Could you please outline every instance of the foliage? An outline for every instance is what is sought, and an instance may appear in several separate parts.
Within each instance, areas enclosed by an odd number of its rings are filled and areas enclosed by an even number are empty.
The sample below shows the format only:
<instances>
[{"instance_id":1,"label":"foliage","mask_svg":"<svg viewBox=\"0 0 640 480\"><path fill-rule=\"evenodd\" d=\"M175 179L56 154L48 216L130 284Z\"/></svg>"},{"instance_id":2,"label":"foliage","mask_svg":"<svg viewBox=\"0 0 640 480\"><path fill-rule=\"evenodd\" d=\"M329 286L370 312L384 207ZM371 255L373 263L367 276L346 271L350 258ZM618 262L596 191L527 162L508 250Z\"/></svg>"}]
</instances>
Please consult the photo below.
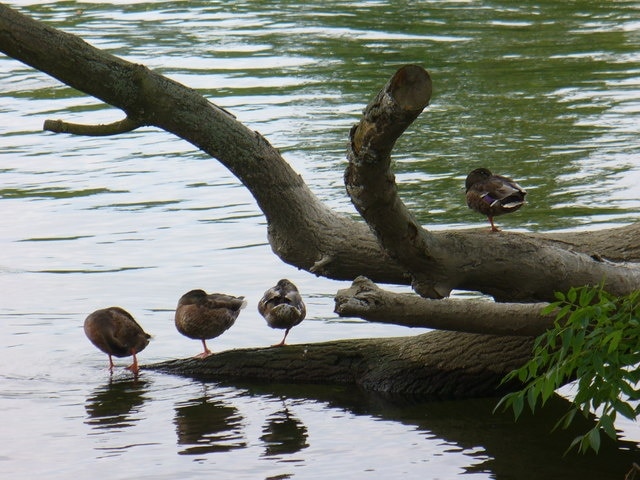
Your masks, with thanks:
<instances>
[{"instance_id":1,"label":"foliage","mask_svg":"<svg viewBox=\"0 0 640 480\"><path fill-rule=\"evenodd\" d=\"M633 420L640 412L640 405L632 406L633 401L640 399L640 391L637 387L640 375L640 290L621 297L615 297L604 290L602 285L570 288L566 294L557 291L556 300L540 313L547 315L556 313L554 326L536 339L532 359L521 368L508 374L502 382L518 380L525 385L522 390L508 394L500 400L496 409L502 406L512 408L517 419L522 412L526 402L533 413L538 404L544 405L557 388L575 379L577 391L570 410L559 420L554 428L568 428L578 411L587 418L594 411L598 417L596 425L586 433L575 438L568 449L575 447L583 454L590 449L599 450L602 431L611 438L616 439L614 423L618 414Z\"/></svg>"}]
</instances>

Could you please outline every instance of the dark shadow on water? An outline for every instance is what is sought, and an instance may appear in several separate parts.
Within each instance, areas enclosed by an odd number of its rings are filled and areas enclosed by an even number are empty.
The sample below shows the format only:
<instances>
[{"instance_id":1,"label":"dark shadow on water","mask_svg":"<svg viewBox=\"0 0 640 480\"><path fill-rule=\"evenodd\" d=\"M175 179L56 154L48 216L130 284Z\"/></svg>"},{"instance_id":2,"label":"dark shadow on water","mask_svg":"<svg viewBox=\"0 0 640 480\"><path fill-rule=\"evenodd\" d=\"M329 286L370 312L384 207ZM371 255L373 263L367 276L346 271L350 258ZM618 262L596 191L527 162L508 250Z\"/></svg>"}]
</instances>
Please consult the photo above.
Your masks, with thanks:
<instances>
[{"instance_id":1,"label":"dark shadow on water","mask_svg":"<svg viewBox=\"0 0 640 480\"><path fill-rule=\"evenodd\" d=\"M326 403L329 407L343 409L357 415L367 415L416 427L428 437L436 437L451 445L450 452L458 451L474 459L466 471L470 473L486 473L497 479L551 479L576 480L581 479L622 480L635 462L640 461L640 450L635 442L623 441L615 442L603 437L600 453L577 454L573 451L563 455L573 439L593 426L593 422L581 417L567 430L552 431L556 422L568 410L569 402L558 395L550 399L545 407L534 415L525 412L516 423L511 411L492 413L498 398L449 401L424 401L401 397L392 398L362 391L356 388L312 385L263 385L242 383L236 387L245 388L248 396L268 395L291 399L295 398L314 399ZM306 429L291 422L292 435L301 435L297 441L306 443Z\"/></svg>"},{"instance_id":2,"label":"dark shadow on water","mask_svg":"<svg viewBox=\"0 0 640 480\"><path fill-rule=\"evenodd\" d=\"M307 441L308 437L306 426L295 416L289 410L286 404L286 399L282 397L282 409L275 412L268 417L263 428L263 435L259 438L265 443L265 451L264 456L269 457L296 453L310 446Z\"/></svg>"},{"instance_id":3,"label":"dark shadow on water","mask_svg":"<svg viewBox=\"0 0 640 480\"><path fill-rule=\"evenodd\" d=\"M137 379L117 380L111 379L107 384L97 387L87 399L85 405L85 409L88 415L87 424L98 430L105 429L125 428L133 425L141 419L136 417L142 406L148 399L145 395L148 385L147 381Z\"/></svg>"},{"instance_id":4,"label":"dark shadow on water","mask_svg":"<svg viewBox=\"0 0 640 480\"><path fill-rule=\"evenodd\" d=\"M174 422L176 426L177 441L179 445L184 447L179 453L185 455L199 455L217 452L224 452L247 447L246 441L243 435L243 419L237 408L226 401L210 398L205 389L204 394L200 397L180 403L175 409L175 417Z\"/></svg>"}]
</instances>

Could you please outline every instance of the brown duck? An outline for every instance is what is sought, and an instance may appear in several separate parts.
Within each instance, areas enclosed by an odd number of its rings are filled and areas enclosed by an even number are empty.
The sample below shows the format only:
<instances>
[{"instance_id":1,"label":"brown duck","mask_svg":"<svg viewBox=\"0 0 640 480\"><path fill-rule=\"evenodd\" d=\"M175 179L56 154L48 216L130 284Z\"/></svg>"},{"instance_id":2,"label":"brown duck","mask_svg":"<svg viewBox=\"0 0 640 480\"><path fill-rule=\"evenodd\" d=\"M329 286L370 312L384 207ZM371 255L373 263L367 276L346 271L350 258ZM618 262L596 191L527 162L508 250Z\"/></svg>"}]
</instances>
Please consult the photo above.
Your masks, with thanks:
<instances>
[{"instance_id":1,"label":"brown duck","mask_svg":"<svg viewBox=\"0 0 640 480\"><path fill-rule=\"evenodd\" d=\"M285 329L285 333L282 341L274 346L284 346L286 338L291 328L301 323L306 314L306 308L297 288L293 283L286 279L280 279L276 285L267 290L258 304L258 311L266 320L268 325L272 328Z\"/></svg>"},{"instance_id":2,"label":"brown duck","mask_svg":"<svg viewBox=\"0 0 640 480\"><path fill-rule=\"evenodd\" d=\"M84 331L89 340L99 349L109 356L109 369L112 373L114 366L112 356L121 357L133 356L133 363L126 368L130 370L136 375L139 370L136 354L141 352L149 343L150 337L127 311L119 307L110 307L95 311L86 318L84 324Z\"/></svg>"},{"instance_id":3,"label":"brown duck","mask_svg":"<svg viewBox=\"0 0 640 480\"><path fill-rule=\"evenodd\" d=\"M472 209L488 217L491 227L491 232L496 232L500 230L494 224L493 217L516 211L525 203L526 190L509 177L494 174L486 168L478 168L469 173L465 181L467 206Z\"/></svg>"},{"instance_id":4,"label":"brown duck","mask_svg":"<svg viewBox=\"0 0 640 480\"><path fill-rule=\"evenodd\" d=\"M241 310L247 305L243 296L237 297L219 293L208 294L199 288L188 292L181 297L178 303L175 315L175 324L178 331L189 338L201 340L204 351L196 356L196 358L205 358L213 353L207 348L206 340L218 337L233 325Z\"/></svg>"}]
</instances>

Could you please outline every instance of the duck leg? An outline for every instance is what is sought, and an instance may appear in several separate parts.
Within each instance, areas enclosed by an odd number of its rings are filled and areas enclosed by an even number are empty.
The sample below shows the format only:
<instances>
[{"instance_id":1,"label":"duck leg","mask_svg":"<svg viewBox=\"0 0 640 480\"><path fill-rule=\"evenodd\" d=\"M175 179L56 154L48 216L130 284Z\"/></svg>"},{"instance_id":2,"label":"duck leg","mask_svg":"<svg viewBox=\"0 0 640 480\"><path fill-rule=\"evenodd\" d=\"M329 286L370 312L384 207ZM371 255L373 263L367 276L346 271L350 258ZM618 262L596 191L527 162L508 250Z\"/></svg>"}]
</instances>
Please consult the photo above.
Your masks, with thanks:
<instances>
[{"instance_id":1,"label":"duck leg","mask_svg":"<svg viewBox=\"0 0 640 480\"><path fill-rule=\"evenodd\" d=\"M112 359L112 355L110 354L108 354L109 362L109 369L110 373L113 373L113 370L115 366Z\"/></svg>"},{"instance_id":2,"label":"duck leg","mask_svg":"<svg viewBox=\"0 0 640 480\"><path fill-rule=\"evenodd\" d=\"M491 216L488 217L488 218L491 225L491 232L498 232L501 230L495 226L493 221L493 217Z\"/></svg>"},{"instance_id":3,"label":"duck leg","mask_svg":"<svg viewBox=\"0 0 640 480\"><path fill-rule=\"evenodd\" d=\"M281 342L277 344L271 345L274 347L281 347L285 345L285 341L290 329L286 329L284 336Z\"/></svg>"},{"instance_id":4,"label":"duck leg","mask_svg":"<svg viewBox=\"0 0 640 480\"><path fill-rule=\"evenodd\" d=\"M195 356L194 358L205 358L213 354L213 352L208 349L206 344L206 340L205 339L201 339L203 346L204 351L201 353Z\"/></svg>"},{"instance_id":5,"label":"duck leg","mask_svg":"<svg viewBox=\"0 0 640 480\"><path fill-rule=\"evenodd\" d=\"M125 368L130 371L133 372L136 376L139 372L139 368L136 355L135 349L132 349L131 351L133 358L133 363L129 366Z\"/></svg>"}]
</instances>

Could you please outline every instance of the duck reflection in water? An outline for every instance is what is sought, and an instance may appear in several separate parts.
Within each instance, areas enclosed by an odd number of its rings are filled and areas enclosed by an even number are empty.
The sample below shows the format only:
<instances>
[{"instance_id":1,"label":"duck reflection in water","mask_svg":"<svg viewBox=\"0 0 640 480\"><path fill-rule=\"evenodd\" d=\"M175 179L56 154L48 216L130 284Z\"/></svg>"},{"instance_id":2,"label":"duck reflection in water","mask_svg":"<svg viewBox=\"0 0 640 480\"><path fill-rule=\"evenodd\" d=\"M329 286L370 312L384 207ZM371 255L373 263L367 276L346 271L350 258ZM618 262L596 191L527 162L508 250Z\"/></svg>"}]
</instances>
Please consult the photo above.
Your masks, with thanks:
<instances>
[{"instance_id":1,"label":"duck reflection in water","mask_svg":"<svg viewBox=\"0 0 640 480\"><path fill-rule=\"evenodd\" d=\"M224 452L242 448L248 448L242 432L243 420L237 408L223 401L212 401L206 396L185 402L176 408L175 422L178 444L187 447L178 452L183 455L197 455L218 452Z\"/></svg>"},{"instance_id":2,"label":"duck reflection in water","mask_svg":"<svg viewBox=\"0 0 640 480\"><path fill-rule=\"evenodd\" d=\"M265 444L265 451L264 456L274 456L286 454L292 454L300 451L310 446L307 442L308 436L306 426L297 418L291 414L283 399L283 408L269 416L266 423L263 427L263 434L260 438Z\"/></svg>"},{"instance_id":3,"label":"duck reflection in water","mask_svg":"<svg viewBox=\"0 0 640 480\"><path fill-rule=\"evenodd\" d=\"M119 429L129 427L139 421L138 414L147 399L145 395L148 382L139 380L128 380L124 381L111 381L107 384L95 389L92 395L87 398L85 408L88 415L87 423L95 429Z\"/></svg>"}]
</instances>

